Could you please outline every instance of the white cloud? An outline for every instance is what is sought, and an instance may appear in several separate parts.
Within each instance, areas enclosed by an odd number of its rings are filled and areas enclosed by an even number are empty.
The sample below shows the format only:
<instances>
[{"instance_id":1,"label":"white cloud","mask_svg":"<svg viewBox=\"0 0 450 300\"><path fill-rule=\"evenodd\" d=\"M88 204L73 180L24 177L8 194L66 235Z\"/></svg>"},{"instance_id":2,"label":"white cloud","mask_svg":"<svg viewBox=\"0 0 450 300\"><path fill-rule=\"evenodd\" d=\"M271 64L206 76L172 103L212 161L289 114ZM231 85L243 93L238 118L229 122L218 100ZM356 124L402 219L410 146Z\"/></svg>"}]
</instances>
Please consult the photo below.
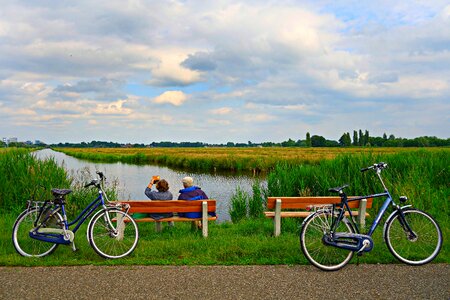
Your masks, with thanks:
<instances>
[{"instance_id":1,"label":"white cloud","mask_svg":"<svg viewBox=\"0 0 450 300\"><path fill-rule=\"evenodd\" d=\"M225 115L229 114L233 111L232 108L228 107L222 107L220 108L214 109L210 111L212 113L210 114L217 115Z\"/></svg>"},{"instance_id":2,"label":"white cloud","mask_svg":"<svg viewBox=\"0 0 450 300\"><path fill-rule=\"evenodd\" d=\"M409 132L393 110L401 109L403 117L425 125L419 132L439 136L448 136L449 120L445 113L450 89L450 6L444 1L395 2L386 0L364 3L356 1L209 1L171 1L169 5L148 1L110 1L77 2L70 6L63 2L7 2L3 4L0 25L0 112L2 132L36 132L53 139L68 140L65 135L82 137L85 128L94 120L107 128L114 128L114 134L142 140L141 133L153 125L148 119L149 114L168 128L160 139L171 139L216 141L221 138L214 130L226 126L224 140L251 139L274 140L290 133L303 137L306 130L337 139L345 131L379 125L368 121L376 114L393 121L385 124L387 133L415 137L418 130ZM194 108L198 117L208 121L200 124L184 118ZM331 112L348 121L338 126L329 121ZM431 108L427 114L421 114L425 100ZM127 127L126 136L121 129Z\"/></svg>"},{"instance_id":3,"label":"white cloud","mask_svg":"<svg viewBox=\"0 0 450 300\"><path fill-rule=\"evenodd\" d=\"M153 101L154 103L161 104L167 103L171 104L175 106L179 106L183 104L187 99L188 98L186 94L184 92L180 91L167 91L154 98Z\"/></svg>"}]
</instances>

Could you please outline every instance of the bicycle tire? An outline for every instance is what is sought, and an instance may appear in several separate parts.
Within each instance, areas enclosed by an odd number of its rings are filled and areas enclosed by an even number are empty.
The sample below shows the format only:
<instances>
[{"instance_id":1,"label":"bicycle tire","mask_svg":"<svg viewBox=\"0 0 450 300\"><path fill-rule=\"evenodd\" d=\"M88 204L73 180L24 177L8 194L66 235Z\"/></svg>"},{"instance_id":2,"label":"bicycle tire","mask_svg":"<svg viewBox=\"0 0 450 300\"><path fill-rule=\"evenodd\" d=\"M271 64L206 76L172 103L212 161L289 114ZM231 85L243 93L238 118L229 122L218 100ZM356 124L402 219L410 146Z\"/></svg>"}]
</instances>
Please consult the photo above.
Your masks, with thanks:
<instances>
[{"instance_id":1,"label":"bicycle tire","mask_svg":"<svg viewBox=\"0 0 450 300\"><path fill-rule=\"evenodd\" d=\"M111 208L106 210L102 210L93 216L88 226L88 239L90 244L96 253L105 258L112 259L122 258L133 252L137 245L139 237L138 228L136 223L130 215L116 208ZM116 228L112 228L108 225L106 214L108 213L111 219L121 216L126 222L121 223L124 227L122 235L118 235L114 232ZM118 224L115 221L114 224Z\"/></svg>"},{"instance_id":2,"label":"bicycle tire","mask_svg":"<svg viewBox=\"0 0 450 300\"><path fill-rule=\"evenodd\" d=\"M326 271L335 271L340 269L346 265L352 258L354 253L353 251L343 249L327 245L323 241L324 234L329 234L331 230L332 218L331 212L320 211L305 220L302 226L300 237L301 250L310 263L320 269ZM339 226L335 232L341 232L354 233L353 227L347 222L341 221Z\"/></svg>"},{"instance_id":3,"label":"bicycle tire","mask_svg":"<svg viewBox=\"0 0 450 300\"><path fill-rule=\"evenodd\" d=\"M28 232L35 227L34 223L39 214L39 208L32 208L32 209L23 211L18 217L13 225L12 234L12 240L15 250L21 255L27 257L44 257L54 252L59 244L37 240L30 237ZM59 213L56 213L52 216L51 216L43 226L49 228L63 228L63 219Z\"/></svg>"},{"instance_id":4,"label":"bicycle tire","mask_svg":"<svg viewBox=\"0 0 450 300\"><path fill-rule=\"evenodd\" d=\"M400 222L398 213L388 220L385 228L384 235L385 241L390 252L400 261L409 265L422 265L430 262L439 254L443 241L442 232L437 222L428 214L419 209L404 209L403 213L408 224L413 231L417 236L417 238L411 239L404 230Z\"/></svg>"}]
</instances>

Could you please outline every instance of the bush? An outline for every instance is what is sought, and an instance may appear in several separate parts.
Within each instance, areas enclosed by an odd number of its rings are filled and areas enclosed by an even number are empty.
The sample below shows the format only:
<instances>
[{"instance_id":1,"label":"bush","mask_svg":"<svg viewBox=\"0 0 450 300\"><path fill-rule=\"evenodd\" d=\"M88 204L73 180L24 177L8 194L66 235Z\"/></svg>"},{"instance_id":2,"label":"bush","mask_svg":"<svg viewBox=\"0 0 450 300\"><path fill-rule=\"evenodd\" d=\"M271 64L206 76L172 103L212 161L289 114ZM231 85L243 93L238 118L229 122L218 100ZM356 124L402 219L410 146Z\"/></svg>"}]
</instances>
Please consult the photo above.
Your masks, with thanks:
<instances>
[{"instance_id":1,"label":"bush","mask_svg":"<svg viewBox=\"0 0 450 300\"><path fill-rule=\"evenodd\" d=\"M239 187L236 187L236 192L232 195L230 204L231 204L229 211L230 216L233 223L236 223L243 219L247 217L249 198L251 197L244 191Z\"/></svg>"}]
</instances>

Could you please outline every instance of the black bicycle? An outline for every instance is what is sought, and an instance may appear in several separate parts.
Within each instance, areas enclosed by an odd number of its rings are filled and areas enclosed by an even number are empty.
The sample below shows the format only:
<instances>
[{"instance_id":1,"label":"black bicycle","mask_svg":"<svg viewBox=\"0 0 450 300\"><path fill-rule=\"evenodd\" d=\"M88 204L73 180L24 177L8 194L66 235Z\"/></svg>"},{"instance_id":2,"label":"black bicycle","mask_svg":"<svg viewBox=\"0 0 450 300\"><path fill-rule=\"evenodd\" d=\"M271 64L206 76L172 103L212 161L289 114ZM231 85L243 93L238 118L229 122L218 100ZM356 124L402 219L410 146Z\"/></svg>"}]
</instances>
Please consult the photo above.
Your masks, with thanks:
<instances>
[{"instance_id":1,"label":"black bicycle","mask_svg":"<svg viewBox=\"0 0 450 300\"><path fill-rule=\"evenodd\" d=\"M66 189L51 189L54 199L46 201L28 201L27 209L20 214L14 223L12 235L13 246L20 255L28 257L41 257L51 254L60 244L67 245L72 245L74 252L76 249L74 241L75 234L82 224L93 214L87 228L87 238L93 249L101 256L107 258L121 258L128 255L136 248L139 236L138 228L132 217L127 214L128 207L110 204L106 194L102 187L105 178L102 172L97 172L99 179L94 179L84 187L95 186L98 190L98 197L94 200L72 221L68 222L65 207L65 196L73 191ZM68 229L75 224L73 230Z\"/></svg>"},{"instance_id":2,"label":"black bicycle","mask_svg":"<svg viewBox=\"0 0 450 300\"><path fill-rule=\"evenodd\" d=\"M423 265L433 260L438 254L442 246L443 240L441 229L436 221L428 213L412 208L412 205L401 206L395 203L385 185L381 176L381 171L387 168L387 163L377 163L360 171L374 170L382 184L385 192L365 196L348 198L344 190L348 185L330 189L329 191L339 193L341 199L341 203L313 207L315 211L303 221L300 237L300 242L302 251L310 263L319 268L326 271L333 271L344 267L352 258L355 252L360 255L373 249L374 244L372 236L379 223L390 205L394 210L387 219L384 225L384 239L390 252L401 262L411 265ZM354 220L348 202L377 197L386 197L385 201L381 207L367 234L361 234L358 226ZM407 196L401 196L398 201L404 204L407 200ZM345 217L345 211L348 211L349 217Z\"/></svg>"}]
</instances>

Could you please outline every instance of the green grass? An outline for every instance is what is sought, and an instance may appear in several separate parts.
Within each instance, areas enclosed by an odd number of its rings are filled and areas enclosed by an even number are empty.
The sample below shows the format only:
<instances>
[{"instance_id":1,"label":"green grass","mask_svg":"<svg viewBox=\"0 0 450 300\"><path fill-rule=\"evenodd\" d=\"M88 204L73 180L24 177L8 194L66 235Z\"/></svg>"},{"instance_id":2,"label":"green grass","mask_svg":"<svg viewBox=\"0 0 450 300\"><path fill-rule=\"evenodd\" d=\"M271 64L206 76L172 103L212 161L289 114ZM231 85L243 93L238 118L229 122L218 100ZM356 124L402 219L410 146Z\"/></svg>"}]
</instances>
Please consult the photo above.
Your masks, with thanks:
<instances>
[{"instance_id":1,"label":"green grass","mask_svg":"<svg viewBox=\"0 0 450 300\"><path fill-rule=\"evenodd\" d=\"M38 259L22 257L14 251L11 241L11 229L8 225L13 221L14 216L8 216L0 222L2 230L0 234L1 248L0 265L11 266L49 266L72 265L234 265L285 264L289 265L298 264L308 264L300 249L299 243L298 232L301 220L289 219L283 220L282 235L276 238L272 236L273 228L272 221L268 219L255 219L242 221L236 224L210 224L208 238L203 238L200 231L192 231L189 223L176 223L174 228L164 227L162 232L156 233L154 223L139 223L140 237L138 246L131 255L123 259L111 260L101 258L90 247L86 239L86 228L82 227L76 236L75 242L78 249L77 253L72 251L70 246L61 246L52 254L46 257ZM396 259L390 254L382 239L380 227L374 236L375 242L375 249L358 259L360 263L397 263ZM448 252L442 251L434 262L449 262ZM357 263L356 256L350 263Z\"/></svg>"},{"instance_id":2,"label":"green grass","mask_svg":"<svg viewBox=\"0 0 450 300\"><path fill-rule=\"evenodd\" d=\"M43 165L31 157L27 151L0 152L0 170L7 174L0 184L0 211L3 215L0 219L0 265L15 266L104 265L235 265L260 264L308 264L300 250L298 232L302 219L282 219L282 235L274 238L272 219L260 218L244 218L235 223L209 224L209 238L203 238L200 231L192 231L189 223L177 223L174 229L166 227L159 233L155 232L153 223L139 223L140 239L137 248L131 256L116 260L103 259L93 251L86 239L86 224L78 231L75 241L78 251L73 253L70 246L61 246L50 256L38 259L25 258L16 253L11 242L11 231L17 212L23 205L31 186L42 182L47 185L66 184L77 188L89 174L82 173L78 180L71 178L51 160ZM359 174L360 168L382 160L389 163L390 169L386 170L386 183L392 190L395 200L400 195L406 194L414 205L432 214L440 223L444 236L444 246L435 262L449 262L449 233L448 219L450 164L448 151L419 151L415 152L387 155L382 154L348 155L340 156L335 159L323 161L316 165L278 165L268 177L268 191L261 194L286 196L303 195L326 195L328 187L351 183L349 194L359 194L380 191L373 174L367 173ZM383 244L381 225L374 234L375 247L372 252L366 254L359 259L359 263L398 263ZM70 211L77 211L80 204L92 198L89 190L83 190L86 194L76 191L72 197L68 199ZM245 209L250 201L258 202L261 196L246 198ZM373 216L376 210L374 208L368 211ZM260 189L254 188L257 193L261 193ZM358 262L354 257L352 264ZM259 214L255 206L254 211Z\"/></svg>"}]
</instances>

